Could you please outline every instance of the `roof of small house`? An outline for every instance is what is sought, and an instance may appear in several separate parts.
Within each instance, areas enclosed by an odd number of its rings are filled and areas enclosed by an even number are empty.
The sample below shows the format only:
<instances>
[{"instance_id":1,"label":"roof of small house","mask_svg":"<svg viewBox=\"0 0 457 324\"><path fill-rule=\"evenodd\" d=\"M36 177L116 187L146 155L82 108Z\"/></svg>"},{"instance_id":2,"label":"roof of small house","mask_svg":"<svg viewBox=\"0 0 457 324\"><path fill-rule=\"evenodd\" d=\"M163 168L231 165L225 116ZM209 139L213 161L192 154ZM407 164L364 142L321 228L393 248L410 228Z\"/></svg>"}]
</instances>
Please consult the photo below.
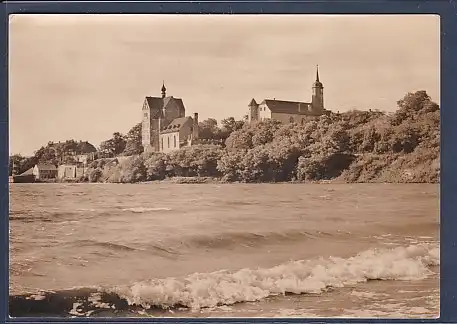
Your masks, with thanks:
<instances>
[{"instance_id":1,"label":"roof of small house","mask_svg":"<svg viewBox=\"0 0 457 324\"><path fill-rule=\"evenodd\" d=\"M179 132L182 127L186 124L190 123L193 121L192 118L188 116L189 117L182 117L174 119L170 124L161 131L162 134L167 133Z\"/></svg>"},{"instance_id":2,"label":"roof of small house","mask_svg":"<svg viewBox=\"0 0 457 324\"><path fill-rule=\"evenodd\" d=\"M158 97L151 97L147 96L146 99L147 102L149 107L153 113L152 118L156 117L160 114L162 109L165 108L165 109L170 105L174 103L182 110L185 110L183 102L181 98L176 98L172 96L169 96L164 98Z\"/></svg>"},{"instance_id":3,"label":"roof of small house","mask_svg":"<svg viewBox=\"0 0 457 324\"><path fill-rule=\"evenodd\" d=\"M37 164L36 167L41 171L56 171L57 169L55 165L47 164Z\"/></svg>"},{"instance_id":4,"label":"roof of small house","mask_svg":"<svg viewBox=\"0 0 457 324\"><path fill-rule=\"evenodd\" d=\"M273 99L266 99L261 103L266 105L271 111L275 113L287 113L292 114L307 115L312 114L311 107L311 103L304 102L286 101Z\"/></svg>"},{"instance_id":5,"label":"roof of small house","mask_svg":"<svg viewBox=\"0 0 457 324\"><path fill-rule=\"evenodd\" d=\"M33 175L33 167L24 172L18 175L21 176Z\"/></svg>"}]
</instances>

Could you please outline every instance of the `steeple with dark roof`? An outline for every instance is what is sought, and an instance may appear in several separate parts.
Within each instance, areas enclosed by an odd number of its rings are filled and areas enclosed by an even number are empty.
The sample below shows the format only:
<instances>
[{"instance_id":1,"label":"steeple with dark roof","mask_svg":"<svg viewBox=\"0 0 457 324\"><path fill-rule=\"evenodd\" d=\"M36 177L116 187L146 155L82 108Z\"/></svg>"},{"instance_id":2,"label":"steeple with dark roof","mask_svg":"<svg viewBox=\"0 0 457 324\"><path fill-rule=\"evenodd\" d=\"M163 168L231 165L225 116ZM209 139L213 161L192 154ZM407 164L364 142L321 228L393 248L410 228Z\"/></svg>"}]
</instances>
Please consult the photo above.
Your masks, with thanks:
<instances>
[{"instance_id":1,"label":"steeple with dark roof","mask_svg":"<svg viewBox=\"0 0 457 324\"><path fill-rule=\"evenodd\" d=\"M322 84L319 79L319 75L318 64L316 67L316 80L313 85L313 87L323 88L323 84Z\"/></svg>"},{"instance_id":2,"label":"steeple with dark roof","mask_svg":"<svg viewBox=\"0 0 457 324\"><path fill-rule=\"evenodd\" d=\"M161 89L162 94L162 98L165 98L166 96L166 88L164 84L164 80L163 82L163 85Z\"/></svg>"},{"instance_id":3,"label":"steeple with dark roof","mask_svg":"<svg viewBox=\"0 0 457 324\"><path fill-rule=\"evenodd\" d=\"M323 84L320 82L319 77L319 73L318 66L317 64L316 71L316 80L313 84L312 91L313 89L312 100L312 106L313 110L321 112L324 111L323 90Z\"/></svg>"}]
</instances>

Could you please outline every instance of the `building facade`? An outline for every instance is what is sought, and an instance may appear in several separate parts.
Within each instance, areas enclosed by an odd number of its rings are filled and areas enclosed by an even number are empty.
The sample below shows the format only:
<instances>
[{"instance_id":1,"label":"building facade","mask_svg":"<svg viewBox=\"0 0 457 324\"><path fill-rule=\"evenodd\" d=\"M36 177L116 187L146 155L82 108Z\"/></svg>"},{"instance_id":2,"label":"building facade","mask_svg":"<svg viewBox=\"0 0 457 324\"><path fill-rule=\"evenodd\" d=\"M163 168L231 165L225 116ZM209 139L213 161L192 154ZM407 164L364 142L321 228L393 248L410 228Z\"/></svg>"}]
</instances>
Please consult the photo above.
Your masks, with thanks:
<instances>
[{"instance_id":1,"label":"building facade","mask_svg":"<svg viewBox=\"0 0 457 324\"><path fill-rule=\"evenodd\" d=\"M87 169L83 167L80 167L76 165L59 165L58 169L57 178L60 180L76 180L84 177Z\"/></svg>"},{"instance_id":2,"label":"building facade","mask_svg":"<svg viewBox=\"0 0 457 324\"><path fill-rule=\"evenodd\" d=\"M198 115L196 112L193 118L185 115L185 108L182 99L166 95L166 89L164 83L161 90L162 97L146 97L143 104L142 113L142 144L146 152L170 152L183 146L190 145L198 140Z\"/></svg>"},{"instance_id":3,"label":"building facade","mask_svg":"<svg viewBox=\"0 0 457 324\"><path fill-rule=\"evenodd\" d=\"M316 79L312 87L312 98L311 102L288 101L272 99L264 99L259 105L254 98L252 99L249 105L248 118L249 122L261 121L267 119L273 119L285 123L304 123L307 119L319 117L319 116L328 114L331 112L324 108L323 84L319 81L319 71L317 67L316 74Z\"/></svg>"},{"instance_id":4,"label":"building facade","mask_svg":"<svg viewBox=\"0 0 457 324\"><path fill-rule=\"evenodd\" d=\"M56 179L58 172L57 168L53 165L45 164L39 164L35 165L32 171L33 175L34 175L36 180L47 180Z\"/></svg>"}]
</instances>

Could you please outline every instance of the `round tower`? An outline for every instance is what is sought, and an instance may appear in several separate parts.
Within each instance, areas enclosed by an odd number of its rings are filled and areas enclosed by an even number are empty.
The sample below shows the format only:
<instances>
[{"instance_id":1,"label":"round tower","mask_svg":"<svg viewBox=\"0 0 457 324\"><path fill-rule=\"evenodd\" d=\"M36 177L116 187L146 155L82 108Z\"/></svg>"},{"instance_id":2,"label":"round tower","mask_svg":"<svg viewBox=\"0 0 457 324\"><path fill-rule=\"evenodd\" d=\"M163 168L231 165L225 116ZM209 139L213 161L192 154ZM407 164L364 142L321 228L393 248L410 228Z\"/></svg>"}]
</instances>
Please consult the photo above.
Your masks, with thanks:
<instances>
[{"instance_id":1,"label":"round tower","mask_svg":"<svg viewBox=\"0 0 457 324\"><path fill-rule=\"evenodd\" d=\"M250 122L259 120L259 109L258 111L259 106L255 100L254 98L253 98L250 103L248 107L249 107L248 121Z\"/></svg>"}]
</instances>

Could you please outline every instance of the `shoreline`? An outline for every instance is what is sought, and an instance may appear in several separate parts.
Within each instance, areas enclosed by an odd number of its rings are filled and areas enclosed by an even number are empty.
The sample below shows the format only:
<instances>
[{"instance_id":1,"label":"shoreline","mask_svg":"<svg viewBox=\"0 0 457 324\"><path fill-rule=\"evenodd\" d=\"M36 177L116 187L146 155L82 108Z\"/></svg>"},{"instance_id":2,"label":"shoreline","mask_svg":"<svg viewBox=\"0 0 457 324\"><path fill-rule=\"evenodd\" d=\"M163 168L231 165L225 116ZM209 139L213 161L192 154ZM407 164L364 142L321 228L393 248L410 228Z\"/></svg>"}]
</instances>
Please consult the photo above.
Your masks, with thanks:
<instances>
[{"instance_id":1,"label":"shoreline","mask_svg":"<svg viewBox=\"0 0 457 324\"><path fill-rule=\"evenodd\" d=\"M57 181L35 182L26 183L24 182L18 182L13 184L21 183L22 184L131 184L143 184L141 185L150 184L201 184L249 184L253 185L268 184L288 184L292 185L315 184L317 185L322 184L440 184L440 181L434 182L414 182L410 181L384 182L375 180L362 182L363 181L350 182L338 179L309 181L297 181L267 182L253 182L231 181L225 181L220 178L202 177L174 177L161 180L142 181L129 183L121 182L107 182L69 181Z\"/></svg>"}]
</instances>

